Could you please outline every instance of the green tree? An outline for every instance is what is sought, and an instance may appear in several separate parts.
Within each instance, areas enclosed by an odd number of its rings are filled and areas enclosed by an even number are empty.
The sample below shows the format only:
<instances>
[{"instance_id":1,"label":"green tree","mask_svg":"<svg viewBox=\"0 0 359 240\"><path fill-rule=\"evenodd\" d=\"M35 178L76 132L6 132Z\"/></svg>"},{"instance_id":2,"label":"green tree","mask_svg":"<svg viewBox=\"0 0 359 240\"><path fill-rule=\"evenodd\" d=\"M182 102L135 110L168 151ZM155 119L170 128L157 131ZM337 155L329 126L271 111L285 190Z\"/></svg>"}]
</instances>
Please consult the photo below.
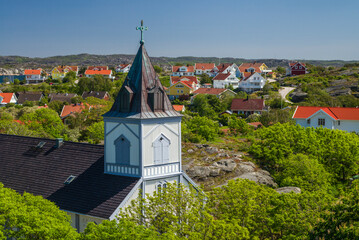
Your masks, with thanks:
<instances>
[{"instance_id":1,"label":"green tree","mask_svg":"<svg viewBox=\"0 0 359 240\"><path fill-rule=\"evenodd\" d=\"M93 144L97 144L102 140L104 140L104 122L102 121L100 122L96 122L94 123L86 129L82 131L81 135L80 140L85 141L86 141Z\"/></svg>"},{"instance_id":2,"label":"green tree","mask_svg":"<svg viewBox=\"0 0 359 240\"><path fill-rule=\"evenodd\" d=\"M212 85L212 77L209 77L209 75L205 73L204 73L200 75L200 84L202 85L206 83L211 83Z\"/></svg>"},{"instance_id":3,"label":"green tree","mask_svg":"<svg viewBox=\"0 0 359 240\"><path fill-rule=\"evenodd\" d=\"M66 82L73 83L75 81L77 76L76 77L76 73L75 71L71 71L69 72L68 72L64 78L62 80L63 83L68 83Z\"/></svg>"},{"instance_id":4,"label":"green tree","mask_svg":"<svg viewBox=\"0 0 359 240\"><path fill-rule=\"evenodd\" d=\"M58 100L53 100L55 101L51 101L48 105L49 108L55 111L59 114L61 114L61 112L63 108L63 106L68 104L69 103Z\"/></svg>"},{"instance_id":5,"label":"green tree","mask_svg":"<svg viewBox=\"0 0 359 240\"><path fill-rule=\"evenodd\" d=\"M186 187L182 185L167 183L166 187L156 192L152 195L146 195L146 198L139 197L126 209L119 215L120 219L125 219L143 226L147 229L154 229L157 233L163 237L167 237L170 239L248 239L248 231L237 222L230 222L223 220L216 220L210 213L206 204L205 206L206 196L191 187Z\"/></svg>"},{"instance_id":6,"label":"green tree","mask_svg":"<svg viewBox=\"0 0 359 240\"><path fill-rule=\"evenodd\" d=\"M214 140L218 135L218 132L219 128L218 123L212 120L205 117L196 116L182 123L186 126L184 133L183 132L185 139L188 134L190 134L187 138L189 141L193 136L190 135L193 134L199 136L199 140L204 139L208 141Z\"/></svg>"},{"instance_id":7,"label":"green tree","mask_svg":"<svg viewBox=\"0 0 359 240\"><path fill-rule=\"evenodd\" d=\"M322 211L321 220L310 233L310 239L316 240L317 239L330 240L355 239L359 239L359 184L358 180L355 180L350 190L341 197L340 197L338 201L329 206Z\"/></svg>"},{"instance_id":8,"label":"green tree","mask_svg":"<svg viewBox=\"0 0 359 240\"><path fill-rule=\"evenodd\" d=\"M153 66L156 73L159 74L164 70L160 67L161 66L155 65Z\"/></svg>"},{"instance_id":9,"label":"green tree","mask_svg":"<svg viewBox=\"0 0 359 240\"><path fill-rule=\"evenodd\" d=\"M0 183L0 236L7 238L24 239L77 239L79 235L74 228L71 227L69 215L61 210L53 203L39 196L34 196L26 192L21 195L10 189L6 188Z\"/></svg>"},{"instance_id":10,"label":"green tree","mask_svg":"<svg viewBox=\"0 0 359 240\"><path fill-rule=\"evenodd\" d=\"M240 133L246 135L244 134L248 134L252 129L249 125L244 119L240 119L233 115L232 115L229 121L228 125L231 132L233 134L236 136L240 134Z\"/></svg>"}]
</instances>

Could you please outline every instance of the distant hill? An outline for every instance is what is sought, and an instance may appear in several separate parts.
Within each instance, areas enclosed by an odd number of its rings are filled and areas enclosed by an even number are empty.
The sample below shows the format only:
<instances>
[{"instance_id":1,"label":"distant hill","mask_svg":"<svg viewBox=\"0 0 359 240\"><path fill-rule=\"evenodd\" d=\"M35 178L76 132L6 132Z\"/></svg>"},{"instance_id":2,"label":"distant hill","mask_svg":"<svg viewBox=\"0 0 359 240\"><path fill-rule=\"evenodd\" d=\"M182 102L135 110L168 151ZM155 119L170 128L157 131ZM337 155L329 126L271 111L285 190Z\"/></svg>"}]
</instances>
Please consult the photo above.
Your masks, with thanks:
<instances>
[{"instance_id":1,"label":"distant hill","mask_svg":"<svg viewBox=\"0 0 359 240\"><path fill-rule=\"evenodd\" d=\"M109 55L79 54L77 55L56 56L43 58L33 58L18 56L0 56L0 68L10 69L13 68L35 68L40 67L46 69L50 69L58 65L76 65L80 66L97 65L106 65L113 68L119 64L131 63L133 61L134 55L117 54ZM203 57L184 56L175 58L167 57L151 57L152 63L169 69L170 65L173 65L177 63L186 64L193 64L197 62L215 62L216 64L221 63L233 62L237 64L240 64L244 62L251 62L255 61L264 63L271 68L279 66L287 66L289 61L286 59L254 59L232 58ZM353 61L331 60L326 61L322 60L300 60L313 65L332 66L342 66L347 63L353 63Z\"/></svg>"}]
</instances>

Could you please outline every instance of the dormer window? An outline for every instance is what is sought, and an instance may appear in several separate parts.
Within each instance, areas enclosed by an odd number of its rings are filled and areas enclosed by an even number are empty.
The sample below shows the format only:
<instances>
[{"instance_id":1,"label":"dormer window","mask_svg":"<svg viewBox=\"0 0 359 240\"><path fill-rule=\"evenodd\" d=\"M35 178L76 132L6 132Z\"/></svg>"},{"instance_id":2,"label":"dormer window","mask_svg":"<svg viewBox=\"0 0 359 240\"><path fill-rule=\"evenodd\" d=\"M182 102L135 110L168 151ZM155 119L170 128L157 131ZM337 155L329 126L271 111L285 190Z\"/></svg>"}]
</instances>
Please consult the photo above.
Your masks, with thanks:
<instances>
[{"instance_id":1,"label":"dormer window","mask_svg":"<svg viewBox=\"0 0 359 240\"><path fill-rule=\"evenodd\" d=\"M151 108L152 106L153 111L160 111L164 109L164 94L162 90L158 88L154 89L148 93L150 104Z\"/></svg>"},{"instance_id":2,"label":"dormer window","mask_svg":"<svg viewBox=\"0 0 359 240\"><path fill-rule=\"evenodd\" d=\"M126 86L125 86L121 89L120 96L120 111L123 112L129 112L130 110L130 104L132 99L133 93L133 92L130 87Z\"/></svg>"}]
</instances>

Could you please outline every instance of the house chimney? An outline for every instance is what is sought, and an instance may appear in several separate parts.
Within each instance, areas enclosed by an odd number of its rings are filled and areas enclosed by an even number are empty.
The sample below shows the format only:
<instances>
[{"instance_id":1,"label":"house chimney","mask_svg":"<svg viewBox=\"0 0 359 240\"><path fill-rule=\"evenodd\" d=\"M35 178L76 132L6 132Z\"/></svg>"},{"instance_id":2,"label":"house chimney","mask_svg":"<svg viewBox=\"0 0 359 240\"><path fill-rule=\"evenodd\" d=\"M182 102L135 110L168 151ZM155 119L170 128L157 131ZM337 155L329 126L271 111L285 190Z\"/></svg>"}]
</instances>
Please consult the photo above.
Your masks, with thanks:
<instances>
[{"instance_id":1,"label":"house chimney","mask_svg":"<svg viewBox=\"0 0 359 240\"><path fill-rule=\"evenodd\" d=\"M246 99L248 102L249 98L249 97L248 94Z\"/></svg>"},{"instance_id":2,"label":"house chimney","mask_svg":"<svg viewBox=\"0 0 359 240\"><path fill-rule=\"evenodd\" d=\"M62 138L58 138L56 139L55 148L60 148L63 144L63 139Z\"/></svg>"}]
</instances>

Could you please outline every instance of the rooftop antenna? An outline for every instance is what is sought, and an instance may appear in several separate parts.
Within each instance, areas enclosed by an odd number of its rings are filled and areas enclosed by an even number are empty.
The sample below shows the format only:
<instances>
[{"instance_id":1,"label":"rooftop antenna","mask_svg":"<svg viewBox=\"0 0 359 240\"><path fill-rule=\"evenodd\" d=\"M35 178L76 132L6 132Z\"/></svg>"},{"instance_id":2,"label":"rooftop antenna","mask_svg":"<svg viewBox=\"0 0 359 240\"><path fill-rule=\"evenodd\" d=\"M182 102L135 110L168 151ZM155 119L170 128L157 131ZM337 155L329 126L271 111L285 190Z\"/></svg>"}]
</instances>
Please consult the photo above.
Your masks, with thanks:
<instances>
[{"instance_id":1,"label":"rooftop antenna","mask_svg":"<svg viewBox=\"0 0 359 240\"><path fill-rule=\"evenodd\" d=\"M144 27L143 24L143 20L141 20L141 26L140 27L136 27L136 30L140 30L141 32L141 38L140 43L141 45L144 44L143 35L143 31L147 31L148 29L148 27Z\"/></svg>"}]
</instances>

